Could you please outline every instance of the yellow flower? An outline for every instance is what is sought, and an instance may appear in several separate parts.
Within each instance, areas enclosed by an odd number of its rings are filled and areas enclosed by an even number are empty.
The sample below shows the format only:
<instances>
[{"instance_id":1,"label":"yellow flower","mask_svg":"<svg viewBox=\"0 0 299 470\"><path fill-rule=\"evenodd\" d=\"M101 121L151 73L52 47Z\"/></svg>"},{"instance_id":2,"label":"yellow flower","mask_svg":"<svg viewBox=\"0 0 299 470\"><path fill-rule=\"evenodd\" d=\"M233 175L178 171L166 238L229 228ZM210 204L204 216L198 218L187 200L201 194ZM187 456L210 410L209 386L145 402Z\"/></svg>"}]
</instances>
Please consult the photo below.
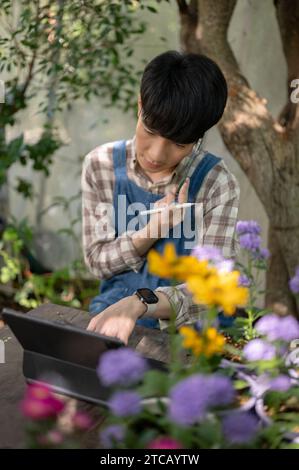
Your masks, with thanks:
<instances>
[{"instance_id":1,"label":"yellow flower","mask_svg":"<svg viewBox=\"0 0 299 470\"><path fill-rule=\"evenodd\" d=\"M225 337L217 332L217 330L213 327L211 327L206 330L205 335L205 345L204 354L208 357L210 357L214 355L222 352L225 342Z\"/></svg>"},{"instance_id":2,"label":"yellow flower","mask_svg":"<svg viewBox=\"0 0 299 470\"><path fill-rule=\"evenodd\" d=\"M246 305L248 298L248 289L244 287L239 286L239 271L225 272L221 272L215 267L209 265L207 260L199 260L193 256L177 256L173 243L167 243L162 254L155 250L151 250L148 255L148 270L153 274L163 278L167 278L186 283L189 290L194 296L195 302L206 305L209 307L221 307L226 315L234 315L237 306L242 306Z\"/></svg>"},{"instance_id":3,"label":"yellow flower","mask_svg":"<svg viewBox=\"0 0 299 470\"><path fill-rule=\"evenodd\" d=\"M201 354L202 350L202 340L199 335L195 329L187 326L182 326L179 331L180 333L183 337L183 348L188 349L192 350L192 351L195 356L199 356Z\"/></svg>"},{"instance_id":4,"label":"yellow flower","mask_svg":"<svg viewBox=\"0 0 299 470\"><path fill-rule=\"evenodd\" d=\"M163 255L153 249L149 253L147 259L149 272L160 277L173 279L184 282L190 276L206 276L215 271L215 268L208 267L208 261L204 260L199 260L193 256L177 256L174 245L171 243L166 243Z\"/></svg>"},{"instance_id":5,"label":"yellow flower","mask_svg":"<svg viewBox=\"0 0 299 470\"><path fill-rule=\"evenodd\" d=\"M238 283L240 275L238 271L229 272L229 273L216 272L205 278L201 278L197 276L190 276L187 280L187 286L191 293L193 293L196 302L210 306L216 306L221 307L226 315L234 315L237 306L242 306L246 305L248 298L248 289L244 287L240 287Z\"/></svg>"},{"instance_id":6,"label":"yellow flower","mask_svg":"<svg viewBox=\"0 0 299 470\"><path fill-rule=\"evenodd\" d=\"M201 354L202 354L209 358L214 355L221 353L223 349L225 342L225 337L217 332L217 331L214 327L210 327L205 330L202 334L198 333L194 328L186 326L180 328L180 333L183 337L183 347L186 349L190 349L197 358Z\"/></svg>"}]
</instances>

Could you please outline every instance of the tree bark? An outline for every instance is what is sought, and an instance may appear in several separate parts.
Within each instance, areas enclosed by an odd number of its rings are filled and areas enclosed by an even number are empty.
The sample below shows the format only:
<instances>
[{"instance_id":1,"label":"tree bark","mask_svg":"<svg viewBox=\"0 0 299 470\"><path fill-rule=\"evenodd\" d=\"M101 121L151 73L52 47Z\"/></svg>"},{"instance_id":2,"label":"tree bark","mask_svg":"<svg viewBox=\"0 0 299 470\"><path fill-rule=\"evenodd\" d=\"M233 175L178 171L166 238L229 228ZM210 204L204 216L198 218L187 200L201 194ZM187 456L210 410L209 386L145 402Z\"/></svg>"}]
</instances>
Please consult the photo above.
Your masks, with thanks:
<instances>
[{"instance_id":1,"label":"tree bark","mask_svg":"<svg viewBox=\"0 0 299 470\"><path fill-rule=\"evenodd\" d=\"M180 19L180 44L185 48L191 53L200 53L200 43L197 37L198 15L198 0L191 0L189 5L186 0L177 0L178 7Z\"/></svg>"},{"instance_id":2,"label":"tree bark","mask_svg":"<svg viewBox=\"0 0 299 470\"><path fill-rule=\"evenodd\" d=\"M266 304L270 306L281 304L286 305L289 311L295 311L296 307L296 303L294 297L290 296L288 290L285 289L289 279L288 272L284 257L275 230L270 225L268 235L268 247L272 255L270 257L268 269L266 275L266 284L267 288L266 295Z\"/></svg>"},{"instance_id":3,"label":"tree bark","mask_svg":"<svg viewBox=\"0 0 299 470\"><path fill-rule=\"evenodd\" d=\"M270 227L269 239L272 255L270 266L271 273L267 277L268 301L282 301L294 312L294 300L288 288L288 279L294 275L296 265L299 264L299 160L298 125L292 120L292 129L280 125L271 115L266 105L266 100L259 96L249 85L246 79L242 74L227 38L228 28L237 0L222 0L216 4L208 0L198 0L197 20L198 24L196 30L202 33L195 38L200 44L198 49L213 59L221 68L227 80L229 92L228 104L219 125L219 129L225 144L251 182L269 217ZM190 52L187 43L182 45L183 50Z\"/></svg>"},{"instance_id":4,"label":"tree bark","mask_svg":"<svg viewBox=\"0 0 299 470\"><path fill-rule=\"evenodd\" d=\"M276 14L279 26L282 43L287 65L288 74L287 79L287 101L278 118L279 123L283 126L289 129L294 129L298 126L299 114L299 108L296 103L292 103L290 97L292 93L293 89L291 85L293 80L299 77L299 59L298 55L299 51L299 0L275 0Z\"/></svg>"}]
</instances>

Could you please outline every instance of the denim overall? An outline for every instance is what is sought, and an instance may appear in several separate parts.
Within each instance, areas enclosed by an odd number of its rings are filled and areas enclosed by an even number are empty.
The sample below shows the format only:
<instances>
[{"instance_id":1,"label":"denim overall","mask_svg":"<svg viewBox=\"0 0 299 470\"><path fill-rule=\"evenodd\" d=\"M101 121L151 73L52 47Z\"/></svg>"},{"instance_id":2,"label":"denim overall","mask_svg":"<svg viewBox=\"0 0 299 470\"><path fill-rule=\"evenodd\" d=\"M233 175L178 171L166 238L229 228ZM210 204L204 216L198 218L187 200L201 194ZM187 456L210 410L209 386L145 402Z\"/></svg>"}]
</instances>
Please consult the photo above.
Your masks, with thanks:
<instances>
[{"instance_id":1,"label":"denim overall","mask_svg":"<svg viewBox=\"0 0 299 470\"><path fill-rule=\"evenodd\" d=\"M106 280L101 281L99 295L93 298L89 306L89 311L91 315L95 315L101 312L111 305L123 298L131 295L139 288L147 287L153 290L161 286L168 286L171 284L170 280L153 275L148 272L148 265L146 257L144 263L139 272L131 270L117 274ZM126 207L130 204L139 202L144 204L147 210L151 208L153 204L164 196L151 193L140 187L128 178L126 167L126 141L122 140L115 143L113 150L113 158L115 177L115 184L113 201L115 212L115 227L116 237L120 236L118 220L118 195L126 195ZM190 179L188 198L188 202L195 202L196 197L205 177L208 173L221 159L207 152L194 171ZM185 238L182 227L183 221L181 224L181 234L180 238L175 237L174 230L178 227L175 227L169 230L169 238L162 238L156 241L151 247L161 253L164 251L165 244L170 241L174 244L177 254L182 255L189 255L192 248L185 248L185 240L189 242L194 241L195 220L194 205L185 210L191 210L191 233L193 233L193 238ZM151 328L159 328L159 321L153 318L148 317L137 320L137 324ZM127 224L136 214L131 215L126 212L126 216L122 210L121 215L126 218ZM143 225L146 222L143 218Z\"/></svg>"}]
</instances>

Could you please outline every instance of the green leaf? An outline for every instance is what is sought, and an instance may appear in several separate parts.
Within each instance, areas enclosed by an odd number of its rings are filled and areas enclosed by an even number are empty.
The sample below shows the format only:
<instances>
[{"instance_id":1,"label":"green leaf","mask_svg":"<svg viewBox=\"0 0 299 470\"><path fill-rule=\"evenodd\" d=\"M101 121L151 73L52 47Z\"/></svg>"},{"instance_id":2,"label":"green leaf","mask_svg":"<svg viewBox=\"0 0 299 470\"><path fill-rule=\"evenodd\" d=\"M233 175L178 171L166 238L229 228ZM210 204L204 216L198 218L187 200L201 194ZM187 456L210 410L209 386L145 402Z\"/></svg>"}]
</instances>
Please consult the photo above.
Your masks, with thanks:
<instances>
[{"instance_id":1,"label":"green leaf","mask_svg":"<svg viewBox=\"0 0 299 470\"><path fill-rule=\"evenodd\" d=\"M158 13L157 9L155 7L151 6L146 6L146 7L150 12L154 13Z\"/></svg>"},{"instance_id":2,"label":"green leaf","mask_svg":"<svg viewBox=\"0 0 299 470\"><path fill-rule=\"evenodd\" d=\"M154 397L163 396L167 395L169 385L167 373L158 371L152 370L146 373L144 379L143 383L138 389L140 394L145 397Z\"/></svg>"}]
</instances>

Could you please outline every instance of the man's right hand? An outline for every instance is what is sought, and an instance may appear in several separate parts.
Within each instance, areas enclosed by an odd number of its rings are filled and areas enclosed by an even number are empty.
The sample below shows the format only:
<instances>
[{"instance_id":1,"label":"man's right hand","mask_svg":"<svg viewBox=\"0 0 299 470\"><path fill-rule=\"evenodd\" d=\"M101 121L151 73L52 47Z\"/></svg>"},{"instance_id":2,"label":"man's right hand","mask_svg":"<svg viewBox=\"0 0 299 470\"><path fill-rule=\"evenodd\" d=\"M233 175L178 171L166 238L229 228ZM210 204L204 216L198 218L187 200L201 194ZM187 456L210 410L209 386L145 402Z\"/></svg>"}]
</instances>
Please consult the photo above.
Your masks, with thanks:
<instances>
[{"instance_id":1,"label":"man's right hand","mask_svg":"<svg viewBox=\"0 0 299 470\"><path fill-rule=\"evenodd\" d=\"M151 214L150 219L147 226L148 232L150 238L162 238L167 237L169 230L177 225L183 221L185 213L185 209L181 208L176 209L172 206L173 202L174 204L177 187L176 185L166 196L158 201L154 205L154 209L164 207L164 209L162 212ZM180 190L178 197L178 203L181 204L188 202L188 192L190 179L188 177Z\"/></svg>"},{"instance_id":2,"label":"man's right hand","mask_svg":"<svg viewBox=\"0 0 299 470\"><path fill-rule=\"evenodd\" d=\"M132 234L132 240L133 244L140 256L145 255L156 241L161 238L167 237L170 229L181 222L183 219L185 214L184 209L175 209L170 205L175 201L176 187L166 195L166 196L155 203L153 208L166 207L162 212L151 214L148 224L141 229ZM189 178L187 178L178 195L178 203L186 203L188 200Z\"/></svg>"}]
</instances>

